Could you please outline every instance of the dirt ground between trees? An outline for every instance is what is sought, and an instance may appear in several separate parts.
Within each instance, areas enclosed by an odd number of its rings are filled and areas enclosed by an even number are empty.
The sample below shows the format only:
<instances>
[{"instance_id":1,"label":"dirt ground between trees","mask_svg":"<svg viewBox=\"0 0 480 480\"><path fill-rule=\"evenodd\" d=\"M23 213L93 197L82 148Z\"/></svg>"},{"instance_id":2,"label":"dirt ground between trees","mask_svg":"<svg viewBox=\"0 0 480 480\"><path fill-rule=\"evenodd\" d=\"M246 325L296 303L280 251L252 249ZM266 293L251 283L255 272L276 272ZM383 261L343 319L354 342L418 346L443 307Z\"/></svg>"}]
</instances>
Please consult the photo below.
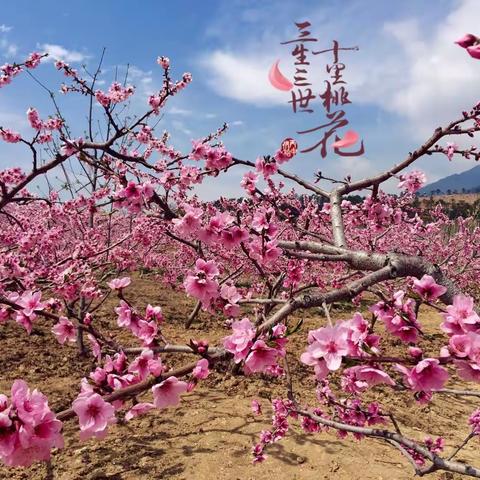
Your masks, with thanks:
<instances>
[{"instance_id":1,"label":"dirt ground between trees","mask_svg":"<svg viewBox=\"0 0 480 480\"><path fill-rule=\"evenodd\" d=\"M285 389L281 380L260 377L246 378L215 372L192 393L184 397L180 407L162 411L153 411L128 423L112 426L105 441L79 442L76 419L65 424L65 449L55 451L50 468L41 463L26 469L7 469L0 466L0 479L23 480L51 479L60 480L148 480L152 479L237 480L275 479L300 480L321 479L404 480L413 478L412 468L400 453L376 440L339 440L335 433L306 434L294 423L287 438L269 448L267 462L255 466L251 464L251 448L261 430L269 427L269 398L285 397ZM51 325L41 318L30 337L14 321L0 327L0 392L8 393L14 378L25 378L32 388L38 388L49 397L49 402L54 411L63 409L77 396L80 379L90 371L90 361L78 358L74 346L60 347L50 332ZM472 410L480 405L480 399L475 397L461 398L438 394L428 406L417 405L411 395L385 391L388 397L388 410L395 415L405 434L422 441L425 435L446 437L447 452L460 443L468 433L467 419ZM125 294L141 307L149 303L162 306L165 318L164 334L171 343L186 343L189 338L209 338L213 343L229 333L220 320L202 314L194 328L186 332L182 324L193 305L183 294L164 289L152 279L137 279ZM323 316L305 315L302 331L290 340L289 349L297 391L308 391L305 401L313 403L313 383L310 370L297 361L305 347L307 331L324 323ZM123 345L136 346L134 339L116 327L113 309L117 299L111 297L94 320L101 327L111 326L116 337ZM431 310L419 318L435 349L442 344L442 336L438 329L439 315ZM474 438L457 459L480 465L479 440ZM260 399L264 413L259 417L253 417L250 407L252 398ZM447 480L463 477L446 473L436 473L426 478ZM176 367L185 361L185 357L169 355L166 362ZM349 318L353 312L334 310L334 319ZM381 398L382 388L371 393L371 399ZM467 387L458 381L447 385L453 388ZM387 349L393 353L399 347L393 342Z\"/></svg>"}]
</instances>

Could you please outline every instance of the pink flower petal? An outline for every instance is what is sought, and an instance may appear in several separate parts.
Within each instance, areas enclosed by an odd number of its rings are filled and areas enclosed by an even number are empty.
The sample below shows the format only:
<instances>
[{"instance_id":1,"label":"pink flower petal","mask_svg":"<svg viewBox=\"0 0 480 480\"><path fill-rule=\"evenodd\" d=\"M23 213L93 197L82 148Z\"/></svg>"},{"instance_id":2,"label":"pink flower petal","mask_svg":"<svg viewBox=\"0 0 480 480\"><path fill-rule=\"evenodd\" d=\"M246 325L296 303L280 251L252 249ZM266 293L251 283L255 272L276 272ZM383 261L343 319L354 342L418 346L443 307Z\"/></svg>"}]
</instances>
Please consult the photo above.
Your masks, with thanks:
<instances>
[{"instance_id":1,"label":"pink flower petal","mask_svg":"<svg viewBox=\"0 0 480 480\"><path fill-rule=\"evenodd\" d=\"M359 134L352 130L350 130L345 133L344 138L337 141L332 144L332 147L336 148L340 148L347 147L354 145L358 140L359 138Z\"/></svg>"},{"instance_id":2,"label":"pink flower petal","mask_svg":"<svg viewBox=\"0 0 480 480\"><path fill-rule=\"evenodd\" d=\"M272 66L269 72L268 78L273 87L283 91L288 91L292 89L293 85L281 72L279 69L279 60L277 60Z\"/></svg>"}]
</instances>

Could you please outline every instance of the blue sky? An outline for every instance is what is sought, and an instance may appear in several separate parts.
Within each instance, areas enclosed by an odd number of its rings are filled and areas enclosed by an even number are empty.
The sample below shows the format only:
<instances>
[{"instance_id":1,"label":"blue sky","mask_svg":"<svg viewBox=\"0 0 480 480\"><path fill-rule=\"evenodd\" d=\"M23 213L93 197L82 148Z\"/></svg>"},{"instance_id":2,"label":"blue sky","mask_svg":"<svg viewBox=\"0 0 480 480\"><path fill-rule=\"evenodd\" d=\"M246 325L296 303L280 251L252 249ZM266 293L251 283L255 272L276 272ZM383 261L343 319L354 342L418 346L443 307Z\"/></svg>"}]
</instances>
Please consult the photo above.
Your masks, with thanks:
<instances>
[{"instance_id":1,"label":"blue sky","mask_svg":"<svg viewBox=\"0 0 480 480\"><path fill-rule=\"evenodd\" d=\"M325 123L324 112L318 99L313 114L294 114L288 103L290 93L277 91L266 81L270 65L278 58L286 77L293 75L293 63L289 48L279 43L295 36L295 21L310 21L319 47L330 48L333 38L345 46L359 45L360 50L341 57L347 66L344 75L352 104L345 107L350 126L360 133L366 145L364 157L339 158L332 154L323 160L318 151L299 155L288 165L288 169L308 176L317 170L340 178L349 173L356 179L402 160L408 152L423 142L434 128L451 119L480 100L479 88L480 62L474 60L452 42L466 32L479 34L480 12L478 0L406 0L394 3L387 0L246 1L180 1L176 2L86 1L69 4L58 1L19 1L5 3L0 14L0 54L3 62L19 60L31 51L44 49L78 67L84 64L93 70L103 48L107 49L102 78L108 86L117 65L121 74L130 64L131 80L139 92L131 111L138 111L144 104L146 96L160 86L161 70L154 61L158 55L169 55L176 77L189 70L195 81L169 104L160 125L172 133L172 143L179 148L188 148L190 139L202 137L227 122L232 126L223 140L236 157L254 160L259 155L272 153L286 136L300 138L294 132ZM0 125L28 133L24 112L30 106L37 106L44 117L53 111L45 92L26 75L0 91ZM473 162L460 159L451 163L441 155L419 162L429 181L473 167ZM222 181L208 182L198 190L204 198L241 194L239 183L242 173L238 171L222 177ZM28 166L28 155L21 147L0 144L0 168L17 165ZM84 99L60 98L61 105L76 129L87 113ZM34 73L47 85L56 90L63 79L51 66L45 65ZM318 93L326 77L322 61L316 58L308 72Z\"/></svg>"}]
</instances>

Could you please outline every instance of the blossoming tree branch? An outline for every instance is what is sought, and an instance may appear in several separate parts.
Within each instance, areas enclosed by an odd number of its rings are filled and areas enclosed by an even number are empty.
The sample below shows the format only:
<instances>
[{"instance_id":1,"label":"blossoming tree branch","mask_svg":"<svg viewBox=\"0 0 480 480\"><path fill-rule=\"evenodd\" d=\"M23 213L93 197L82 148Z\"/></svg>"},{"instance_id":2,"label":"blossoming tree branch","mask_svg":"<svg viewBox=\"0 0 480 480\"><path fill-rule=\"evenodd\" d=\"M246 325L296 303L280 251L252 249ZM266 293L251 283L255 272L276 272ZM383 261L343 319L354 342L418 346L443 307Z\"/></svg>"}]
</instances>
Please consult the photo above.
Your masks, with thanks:
<instances>
[{"instance_id":1,"label":"blossoming tree branch","mask_svg":"<svg viewBox=\"0 0 480 480\"><path fill-rule=\"evenodd\" d=\"M415 192L425 183L425 176L413 166L422 157L480 158L473 139L480 128L480 103L460 113L458 118L436 129L424 143L387 170L359 181L327 179L332 188L320 187L321 173L301 178L287 169L292 157L279 149L254 161L236 158L222 143L227 124L193 143L190 151L180 152L171 145L168 132L158 132L159 117L168 101L191 83L190 73L173 80L168 57L157 58L163 73L163 88L149 97L143 114L132 118L123 107L136 94L133 86L115 81L105 91L97 88L101 63L95 73L80 72L60 60L53 65L66 79L60 91L86 99L87 117L84 137L75 137L52 92L52 111L27 110L30 134L24 136L5 125L0 127L0 140L14 144L32 156L30 169L8 168L0 172L0 323L18 322L29 335L37 322L48 324L61 349L70 343L93 362L93 370L70 395L68 408L53 409L45 395L19 378L0 399L0 459L8 466L26 466L39 461L50 461L53 449L65 447L62 432L64 422L77 422L81 440L106 437L110 424L131 419L180 404L189 409L188 394L209 375L223 376L226 364L235 375L276 377L285 382L285 397L272 400L272 428L261 432L253 449L253 462L266 460L270 446L287 435L291 422L298 422L306 432L332 431L342 437L378 438L405 456L418 476L441 470L480 478L480 468L455 460L459 451L480 433L480 409L470 413L470 433L462 444L447 452L443 438L409 437L384 404L367 400L369 391L390 388L421 403L433 402L436 395L480 396L477 390L455 390L448 385L453 376L472 383L480 383L480 320L473 301L480 264L480 231L470 218L451 220L437 207L426 221L412 205ZM171 344L163 333L162 305L149 305L142 311L129 291L134 272L144 268L157 275L159 288L176 288L196 301L184 327L189 328L202 310L227 322L231 331L218 345L208 340L208 328L187 345ZM209 177L220 183L225 171L241 169L244 198L203 202L194 194L193 187ZM15 76L29 74L40 65L45 55L34 53L22 63L0 66L0 86L14 89ZM112 296L118 300L110 322L130 333L131 342L125 345L95 320L99 310ZM435 346L424 332L419 316L422 310L439 312L444 320L437 326L444 345ZM297 357L315 381L315 403L300 386L290 364ZM357 312L348 320L335 319L338 302L348 302L356 309L361 301L369 303L370 319ZM306 333L298 316L310 309L317 317L317 328ZM479 39L471 34L457 42L477 59ZM382 192L384 182L397 178L400 196ZM288 342L293 335L304 339L304 352L292 351ZM362 203L353 204L345 198L356 192L367 193ZM393 337L400 346L395 357L384 350ZM164 354L181 356L183 365L172 368ZM45 195L32 193L39 181L49 186ZM260 402L251 404L255 414L262 415ZM64 176L60 186L53 176Z\"/></svg>"}]
</instances>

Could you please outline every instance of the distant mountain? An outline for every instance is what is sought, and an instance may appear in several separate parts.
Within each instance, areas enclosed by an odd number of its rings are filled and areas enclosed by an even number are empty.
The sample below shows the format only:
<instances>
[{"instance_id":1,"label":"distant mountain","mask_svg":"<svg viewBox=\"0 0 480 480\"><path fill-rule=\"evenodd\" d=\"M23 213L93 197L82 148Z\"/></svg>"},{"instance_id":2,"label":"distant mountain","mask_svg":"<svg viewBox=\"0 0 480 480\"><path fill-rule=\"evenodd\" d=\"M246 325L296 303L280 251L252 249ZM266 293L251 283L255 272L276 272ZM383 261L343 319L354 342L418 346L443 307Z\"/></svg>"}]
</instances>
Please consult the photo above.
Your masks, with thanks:
<instances>
[{"instance_id":1,"label":"distant mountain","mask_svg":"<svg viewBox=\"0 0 480 480\"><path fill-rule=\"evenodd\" d=\"M455 191L458 193L480 192L480 165L479 165L469 170L461 173L448 176L433 183L427 185L420 190L419 190L418 194L422 196L429 195L433 192L433 194L443 193L444 194L451 193Z\"/></svg>"}]
</instances>

